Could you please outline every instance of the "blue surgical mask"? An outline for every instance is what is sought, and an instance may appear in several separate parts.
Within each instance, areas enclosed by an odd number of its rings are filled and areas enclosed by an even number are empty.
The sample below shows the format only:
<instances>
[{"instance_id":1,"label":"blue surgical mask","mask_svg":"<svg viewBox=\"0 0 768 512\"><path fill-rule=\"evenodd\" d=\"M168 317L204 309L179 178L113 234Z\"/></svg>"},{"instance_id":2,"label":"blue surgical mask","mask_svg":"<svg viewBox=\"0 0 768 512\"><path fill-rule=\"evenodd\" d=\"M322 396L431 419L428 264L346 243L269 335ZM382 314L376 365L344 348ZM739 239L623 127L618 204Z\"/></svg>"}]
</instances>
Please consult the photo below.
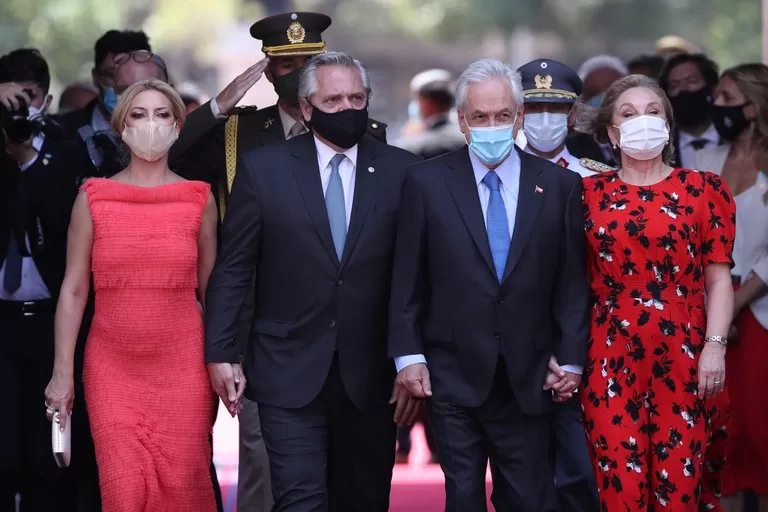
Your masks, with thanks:
<instances>
[{"instance_id":1,"label":"blue surgical mask","mask_svg":"<svg viewBox=\"0 0 768 512\"><path fill-rule=\"evenodd\" d=\"M601 92L601 93L591 98L587 103L591 106L597 108L599 108L603 100L605 93L606 92Z\"/></svg>"},{"instance_id":2,"label":"blue surgical mask","mask_svg":"<svg viewBox=\"0 0 768 512\"><path fill-rule=\"evenodd\" d=\"M507 158L513 149L515 143L514 128L514 121L512 124L492 127L469 127L470 135L470 142L469 147L482 163L488 166L497 166Z\"/></svg>"},{"instance_id":3,"label":"blue surgical mask","mask_svg":"<svg viewBox=\"0 0 768 512\"><path fill-rule=\"evenodd\" d=\"M118 102L118 96L115 91L114 87L104 87L102 94L102 99L106 112L111 115L115 108Z\"/></svg>"},{"instance_id":4,"label":"blue surgical mask","mask_svg":"<svg viewBox=\"0 0 768 512\"><path fill-rule=\"evenodd\" d=\"M409 120L414 121L420 121L421 119L420 112L420 108L418 103L416 100L412 100L408 106L408 116Z\"/></svg>"}]
</instances>

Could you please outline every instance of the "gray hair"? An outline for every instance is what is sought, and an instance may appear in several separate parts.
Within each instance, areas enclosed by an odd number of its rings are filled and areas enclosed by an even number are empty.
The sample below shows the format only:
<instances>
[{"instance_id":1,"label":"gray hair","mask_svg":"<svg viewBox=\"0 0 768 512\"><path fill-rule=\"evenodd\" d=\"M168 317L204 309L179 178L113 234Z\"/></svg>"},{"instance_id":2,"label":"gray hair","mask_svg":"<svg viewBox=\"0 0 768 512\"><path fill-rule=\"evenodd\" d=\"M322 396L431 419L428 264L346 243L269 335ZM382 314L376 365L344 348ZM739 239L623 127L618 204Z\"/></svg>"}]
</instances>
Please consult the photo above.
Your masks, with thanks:
<instances>
[{"instance_id":1,"label":"gray hair","mask_svg":"<svg viewBox=\"0 0 768 512\"><path fill-rule=\"evenodd\" d=\"M364 65L357 59L348 54L340 52L327 52L312 57L307 63L300 76L299 85L299 98L308 98L318 91L317 73L320 68L326 66L343 66L357 69L360 74L362 82L368 96L370 97L371 93L370 77L368 72Z\"/></svg>"},{"instance_id":2,"label":"gray hair","mask_svg":"<svg viewBox=\"0 0 768 512\"><path fill-rule=\"evenodd\" d=\"M623 76L628 75L628 69L622 60L617 57L608 55L598 55L587 60L581 65L577 73L583 82L591 73L601 69L611 69Z\"/></svg>"},{"instance_id":3,"label":"gray hair","mask_svg":"<svg viewBox=\"0 0 768 512\"><path fill-rule=\"evenodd\" d=\"M457 107L462 108L464 107L467 97L469 85L496 79L502 79L508 81L512 89L513 95L517 106L523 104L522 81L521 76L518 72L508 65L496 59L483 59L470 64L459 77L456 84L456 94L455 98Z\"/></svg>"}]
</instances>

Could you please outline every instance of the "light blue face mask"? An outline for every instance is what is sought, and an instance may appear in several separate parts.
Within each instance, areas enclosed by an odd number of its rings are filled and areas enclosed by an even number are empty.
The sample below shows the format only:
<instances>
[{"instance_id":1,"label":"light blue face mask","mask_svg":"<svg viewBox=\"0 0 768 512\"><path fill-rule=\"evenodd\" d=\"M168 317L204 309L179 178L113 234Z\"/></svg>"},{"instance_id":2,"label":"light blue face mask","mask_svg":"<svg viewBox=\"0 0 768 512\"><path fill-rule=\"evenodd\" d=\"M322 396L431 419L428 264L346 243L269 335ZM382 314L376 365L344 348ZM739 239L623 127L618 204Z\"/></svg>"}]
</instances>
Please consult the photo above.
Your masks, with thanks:
<instances>
[{"instance_id":1,"label":"light blue face mask","mask_svg":"<svg viewBox=\"0 0 768 512\"><path fill-rule=\"evenodd\" d=\"M412 100L408 106L408 116L409 120L414 121L419 121L421 120L419 104L416 100Z\"/></svg>"},{"instance_id":2,"label":"light blue face mask","mask_svg":"<svg viewBox=\"0 0 768 512\"><path fill-rule=\"evenodd\" d=\"M492 127L469 127L470 135L470 142L469 147L482 163L488 166L497 166L509 156L515 144L514 129L515 121L512 124Z\"/></svg>"},{"instance_id":3,"label":"light blue face mask","mask_svg":"<svg viewBox=\"0 0 768 512\"><path fill-rule=\"evenodd\" d=\"M601 93L591 98L587 103L591 106L595 108L599 108L603 100L605 93L606 92L601 92Z\"/></svg>"},{"instance_id":4,"label":"light blue face mask","mask_svg":"<svg viewBox=\"0 0 768 512\"><path fill-rule=\"evenodd\" d=\"M106 112L111 115L115 108L118 102L118 97L116 93L114 88L110 87L103 88L102 99Z\"/></svg>"}]
</instances>

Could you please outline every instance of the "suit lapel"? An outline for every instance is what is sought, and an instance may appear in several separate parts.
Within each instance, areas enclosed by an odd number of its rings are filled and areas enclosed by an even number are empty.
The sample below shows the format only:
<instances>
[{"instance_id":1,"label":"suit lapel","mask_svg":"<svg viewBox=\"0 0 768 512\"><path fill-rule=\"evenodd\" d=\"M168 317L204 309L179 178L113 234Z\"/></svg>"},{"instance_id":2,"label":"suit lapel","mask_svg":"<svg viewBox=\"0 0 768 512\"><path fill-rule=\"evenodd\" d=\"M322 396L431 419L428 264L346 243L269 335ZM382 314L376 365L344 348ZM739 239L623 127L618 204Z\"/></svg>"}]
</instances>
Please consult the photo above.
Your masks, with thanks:
<instances>
[{"instance_id":1,"label":"suit lapel","mask_svg":"<svg viewBox=\"0 0 768 512\"><path fill-rule=\"evenodd\" d=\"M291 169L293 173L309 214L315 226L324 248L335 265L339 263L332 237L328 217L317 160L317 153L312 134L308 133L290 140L293 155L296 159Z\"/></svg>"},{"instance_id":2,"label":"suit lapel","mask_svg":"<svg viewBox=\"0 0 768 512\"><path fill-rule=\"evenodd\" d=\"M355 166L355 184L352 209L349 227L342 256L341 266L343 267L349 259L355 245L359 238L364 225L375 199L378 180L378 174L374 172L369 172L369 168L375 171L376 151L374 145L363 137L358 146L358 154Z\"/></svg>"},{"instance_id":3,"label":"suit lapel","mask_svg":"<svg viewBox=\"0 0 768 512\"><path fill-rule=\"evenodd\" d=\"M511 242L502 282L511 274L518 262L529 238L544 196L545 187L539 176L543 169L538 165L537 158L518 150L521 164L519 188L514 230Z\"/></svg>"},{"instance_id":4,"label":"suit lapel","mask_svg":"<svg viewBox=\"0 0 768 512\"><path fill-rule=\"evenodd\" d=\"M456 154L457 158L448 164L451 169L445 179L466 226L476 246L491 272L496 276L496 272L492 257L486 229L474 174L467 147Z\"/></svg>"}]
</instances>

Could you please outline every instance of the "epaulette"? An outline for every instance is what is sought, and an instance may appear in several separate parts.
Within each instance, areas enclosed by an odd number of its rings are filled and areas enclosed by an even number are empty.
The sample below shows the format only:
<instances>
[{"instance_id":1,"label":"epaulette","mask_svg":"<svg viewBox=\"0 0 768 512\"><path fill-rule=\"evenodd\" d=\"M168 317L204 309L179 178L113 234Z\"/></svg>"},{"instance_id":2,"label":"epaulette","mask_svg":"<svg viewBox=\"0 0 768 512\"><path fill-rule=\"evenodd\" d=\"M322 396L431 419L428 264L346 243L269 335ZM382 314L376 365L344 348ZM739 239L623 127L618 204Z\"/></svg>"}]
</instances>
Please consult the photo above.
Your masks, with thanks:
<instances>
[{"instance_id":1,"label":"epaulette","mask_svg":"<svg viewBox=\"0 0 768 512\"><path fill-rule=\"evenodd\" d=\"M589 170L599 173L610 172L618 169L598 161L587 158L581 158L578 163L583 167Z\"/></svg>"},{"instance_id":2,"label":"epaulette","mask_svg":"<svg viewBox=\"0 0 768 512\"><path fill-rule=\"evenodd\" d=\"M252 113L258 111L258 107L253 105L250 105L246 106L241 106L235 107L230 115L239 115L248 113Z\"/></svg>"},{"instance_id":3,"label":"epaulette","mask_svg":"<svg viewBox=\"0 0 768 512\"><path fill-rule=\"evenodd\" d=\"M386 130L387 124L373 119L369 119L367 131L370 135L379 140L386 143Z\"/></svg>"}]
</instances>

